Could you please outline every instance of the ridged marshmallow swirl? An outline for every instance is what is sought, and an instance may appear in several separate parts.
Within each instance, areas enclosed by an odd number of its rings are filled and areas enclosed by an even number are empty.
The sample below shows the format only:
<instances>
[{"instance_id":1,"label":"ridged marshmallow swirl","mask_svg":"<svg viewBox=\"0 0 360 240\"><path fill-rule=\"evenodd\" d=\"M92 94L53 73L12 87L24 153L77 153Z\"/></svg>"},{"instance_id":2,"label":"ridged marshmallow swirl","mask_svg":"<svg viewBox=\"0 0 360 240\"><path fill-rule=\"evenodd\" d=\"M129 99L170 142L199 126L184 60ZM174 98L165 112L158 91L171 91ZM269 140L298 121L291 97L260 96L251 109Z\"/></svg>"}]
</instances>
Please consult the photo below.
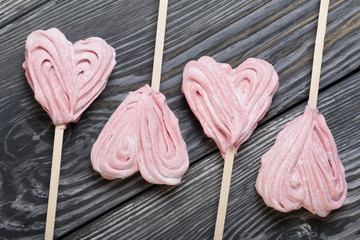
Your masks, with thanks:
<instances>
[{"instance_id":1,"label":"ridged marshmallow swirl","mask_svg":"<svg viewBox=\"0 0 360 240\"><path fill-rule=\"evenodd\" d=\"M55 27L46 31L38 30L31 33L26 40L25 61L22 66L26 70L25 74L30 86L34 92L35 98L47 112L55 125L73 122L77 122L83 112L102 91L105 87L108 79L116 63L115 58L115 50L100 38L92 37L85 40L78 41L74 45L66 39L64 35Z\"/></svg>"},{"instance_id":2,"label":"ridged marshmallow swirl","mask_svg":"<svg viewBox=\"0 0 360 240\"><path fill-rule=\"evenodd\" d=\"M248 59L233 70L229 64L222 63L218 63L210 57L205 56L196 61L191 61L186 64L183 74L183 79L182 90L192 111L200 122L206 135L215 141L224 158L226 152L229 147L234 147L237 149L243 142L247 140L256 127L258 122L263 118L271 104L273 96L278 87L278 76L272 65L263 60L252 58Z\"/></svg>"},{"instance_id":3,"label":"ridged marshmallow swirl","mask_svg":"<svg viewBox=\"0 0 360 240\"><path fill-rule=\"evenodd\" d=\"M91 156L91 160L94 170L99 172L103 177L108 179L123 178L128 177L139 170L144 179L151 183L173 185L178 184L189 165L189 160L185 143L181 135L178 120L166 103L165 96L158 92L154 91L147 85L134 92L130 92L110 118L101 132L92 149Z\"/></svg>"},{"instance_id":4,"label":"ridged marshmallow swirl","mask_svg":"<svg viewBox=\"0 0 360 240\"><path fill-rule=\"evenodd\" d=\"M326 124L324 117L316 110L307 105L304 114L287 123L282 131L278 134L275 144L268 152L263 155L259 172L256 183L256 188L258 192L263 198L267 205L274 208L279 211L286 212L304 207L311 212L320 216L325 217L331 210L339 208L343 205L347 192L347 184L345 178L344 168L339 158L334 140L332 135Z\"/></svg>"}]
</instances>

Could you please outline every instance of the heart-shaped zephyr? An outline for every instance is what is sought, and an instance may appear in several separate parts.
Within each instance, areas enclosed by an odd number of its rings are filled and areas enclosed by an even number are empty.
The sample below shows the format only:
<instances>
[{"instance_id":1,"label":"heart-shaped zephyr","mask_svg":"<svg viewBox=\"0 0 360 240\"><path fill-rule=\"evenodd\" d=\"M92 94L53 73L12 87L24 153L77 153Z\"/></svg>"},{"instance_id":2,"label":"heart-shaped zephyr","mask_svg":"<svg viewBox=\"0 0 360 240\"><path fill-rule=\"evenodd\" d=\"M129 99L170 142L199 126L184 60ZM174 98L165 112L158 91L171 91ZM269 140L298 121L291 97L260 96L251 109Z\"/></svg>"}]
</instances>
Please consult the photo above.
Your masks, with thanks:
<instances>
[{"instance_id":1,"label":"heart-shaped zephyr","mask_svg":"<svg viewBox=\"0 0 360 240\"><path fill-rule=\"evenodd\" d=\"M225 160L225 153L229 147L235 147L236 150L244 141L246 141L256 127L258 122L262 119L269 108L272 101L272 98L278 87L278 76L272 65L265 61L260 59L250 58L233 70L229 64L222 63L218 63L210 57L205 56L196 61L190 61L185 67L183 74L183 81L182 90L192 111L200 122L206 135L215 141Z\"/></svg>"},{"instance_id":2,"label":"heart-shaped zephyr","mask_svg":"<svg viewBox=\"0 0 360 240\"><path fill-rule=\"evenodd\" d=\"M23 65L28 82L34 92L35 98L47 112L55 125L60 124L65 124L71 122L77 122L83 112L102 91L105 87L108 79L116 63L115 58L115 50L102 39L97 37L93 37L79 41L73 45L58 29L53 28L46 31L38 30L31 33L26 40L26 44L25 61Z\"/></svg>"}]
</instances>

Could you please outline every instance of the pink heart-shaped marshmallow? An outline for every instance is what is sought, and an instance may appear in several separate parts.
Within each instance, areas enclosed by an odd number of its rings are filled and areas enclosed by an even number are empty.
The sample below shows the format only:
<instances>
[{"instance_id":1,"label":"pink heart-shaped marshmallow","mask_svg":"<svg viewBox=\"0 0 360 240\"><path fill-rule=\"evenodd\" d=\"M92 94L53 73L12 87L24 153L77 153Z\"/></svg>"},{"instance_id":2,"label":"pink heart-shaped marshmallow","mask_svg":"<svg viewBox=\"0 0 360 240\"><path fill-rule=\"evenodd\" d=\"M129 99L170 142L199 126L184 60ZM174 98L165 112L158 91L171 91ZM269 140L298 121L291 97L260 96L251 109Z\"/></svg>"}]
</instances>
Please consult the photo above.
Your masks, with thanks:
<instances>
[{"instance_id":1,"label":"pink heart-shaped marshmallow","mask_svg":"<svg viewBox=\"0 0 360 240\"><path fill-rule=\"evenodd\" d=\"M183 81L182 90L192 111L200 122L207 136L214 139L224 158L226 152L229 147L234 147L237 149L251 134L265 114L270 106L274 94L278 87L278 76L272 65L263 60L252 58L247 60L234 69L228 64L218 63L210 57L205 56L196 61L191 61L186 64L183 74Z\"/></svg>"},{"instance_id":2,"label":"pink heart-shaped marshmallow","mask_svg":"<svg viewBox=\"0 0 360 240\"><path fill-rule=\"evenodd\" d=\"M25 61L22 67L26 70L25 74L30 85L34 92L35 98L47 112L55 125L78 121L82 113L101 92L105 87L109 76L116 63L115 58L115 50L100 38L94 37L83 40L73 44L67 40L63 34L55 27L46 31L38 30L31 33L26 40L26 44Z\"/></svg>"},{"instance_id":3,"label":"pink heart-shaped marshmallow","mask_svg":"<svg viewBox=\"0 0 360 240\"><path fill-rule=\"evenodd\" d=\"M327 216L331 210L339 208L342 206L346 198L347 190L347 185L343 166L338 155L334 139L322 115L308 105L305 110L304 114L287 123L284 128L278 135L274 146L266 153L262 157L261 166L256 183L256 188L258 192L263 198L267 205L274 208L279 211L286 212L304 207L313 213L323 217Z\"/></svg>"},{"instance_id":4,"label":"pink heart-shaped marshmallow","mask_svg":"<svg viewBox=\"0 0 360 240\"><path fill-rule=\"evenodd\" d=\"M146 85L134 92L130 92L111 117L101 132L92 149L91 156L91 161L94 169L107 179L126 178L139 170L144 179L151 183L173 185L180 183L182 177L188 168L189 164L189 159L186 149L186 145L182 137L177 118L167 105L165 100L165 96Z\"/></svg>"}]
</instances>

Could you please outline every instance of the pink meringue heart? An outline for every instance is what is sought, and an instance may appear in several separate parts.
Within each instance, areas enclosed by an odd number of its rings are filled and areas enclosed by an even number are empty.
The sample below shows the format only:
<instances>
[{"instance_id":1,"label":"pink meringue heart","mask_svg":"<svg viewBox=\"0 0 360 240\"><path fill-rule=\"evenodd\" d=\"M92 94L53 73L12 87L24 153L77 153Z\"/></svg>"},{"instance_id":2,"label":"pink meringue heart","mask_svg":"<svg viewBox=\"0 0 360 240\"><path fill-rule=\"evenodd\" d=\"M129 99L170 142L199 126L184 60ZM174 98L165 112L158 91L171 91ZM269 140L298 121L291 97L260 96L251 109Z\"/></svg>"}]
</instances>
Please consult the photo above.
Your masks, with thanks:
<instances>
[{"instance_id":1,"label":"pink meringue heart","mask_svg":"<svg viewBox=\"0 0 360 240\"><path fill-rule=\"evenodd\" d=\"M144 179L151 183L173 185L178 184L189 165L189 160L185 143L181 135L178 120L166 103L165 96L146 85L135 92L130 92L111 117L101 132L92 149L91 156L91 160L94 170L100 173L104 178L111 179L128 177L139 170Z\"/></svg>"},{"instance_id":2,"label":"pink meringue heart","mask_svg":"<svg viewBox=\"0 0 360 240\"><path fill-rule=\"evenodd\" d=\"M104 127L98 137L92 148L91 155L91 162L94 170L99 172L105 179L126 178L139 170L138 163L139 153L138 149L139 139L139 133L137 123L138 114L136 110L136 106L142 93L140 89L136 92L130 92L125 99L113 114Z\"/></svg>"},{"instance_id":3,"label":"pink meringue heart","mask_svg":"<svg viewBox=\"0 0 360 240\"><path fill-rule=\"evenodd\" d=\"M73 44L67 40L63 34L55 27L46 31L38 30L31 33L26 40L25 61L22 66L26 70L25 74L29 83L35 94L35 98L47 112L55 125L72 122L77 122L83 112L100 93L105 87L112 70L116 64L115 57L115 50L100 38L94 37Z\"/></svg>"},{"instance_id":4,"label":"pink meringue heart","mask_svg":"<svg viewBox=\"0 0 360 240\"><path fill-rule=\"evenodd\" d=\"M279 211L286 212L304 207L311 212L320 216L325 217L330 211L341 207L346 199L347 191L347 184L345 178L344 168L339 158L333 137L329 129L326 124L324 117L309 105L307 105L304 114L287 123L284 128L278 135L274 146L266 153L262 157L261 166L256 183L256 188L258 192L263 198L267 205L274 208Z\"/></svg>"},{"instance_id":5,"label":"pink meringue heart","mask_svg":"<svg viewBox=\"0 0 360 240\"><path fill-rule=\"evenodd\" d=\"M252 58L248 59L233 70L229 64L218 63L210 57L205 56L196 61L191 61L186 64L183 74L183 81L182 90L192 111L200 122L206 135L211 138L214 139L224 158L226 152L229 147L235 147L235 151L245 141L247 140L256 127L258 122L262 119L270 106L274 94L278 87L278 76L272 65L263 60Z\"/></svg>"}]
</instances>

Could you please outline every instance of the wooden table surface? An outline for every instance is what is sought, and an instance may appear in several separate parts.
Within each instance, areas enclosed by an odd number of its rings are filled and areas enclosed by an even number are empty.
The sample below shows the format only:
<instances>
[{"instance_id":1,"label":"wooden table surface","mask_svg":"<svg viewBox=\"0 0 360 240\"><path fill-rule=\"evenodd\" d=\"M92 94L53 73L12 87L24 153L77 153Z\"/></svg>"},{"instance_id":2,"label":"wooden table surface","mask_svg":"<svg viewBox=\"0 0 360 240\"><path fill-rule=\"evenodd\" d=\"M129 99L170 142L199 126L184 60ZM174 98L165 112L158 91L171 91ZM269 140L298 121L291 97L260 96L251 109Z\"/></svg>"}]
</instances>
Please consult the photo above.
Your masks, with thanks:
<instances>
[{"instance_id":1,"label":"wooden table surface","mask_svg":"<svg viewBox=\"0 0 360 240\"><path fill-rule=\"evenodd\" d=\"M324 116L336 142L340 158L345 168L348 185L348 194L344 205L323 218L302 209L288 213L278 212L266 206L255 190L255 182L260 165L261 156L273 145L276 136L286 123L302 113L307 102L320 0L215 1L169 0L162 75L161 92L166 96L168 104L180 121L180 126L190 158L190 167L179 186L153 185L145 182L138 173L124 180L106 180L92 170L90 159L91 148L102 128L129 91L134 91L151 81L158 4L156 0L139 1L62 1L15 0L0 2L0 235L0 239L43 239L49 184L54 127L46 113L36 101L24 75L23 64L26 37L34 30L58 27L72 43L91 36L102 37L116 50L116 63L106 88L84 113L78 123L69 125L65 132L55 228L55 239L213 239L223 164L223 160L213 140L207 138L181 93L182 71L187 62L208 54L220 62L226 62L235 67L249 57L261 58L273 64L280 77L280 85L267 114L248 141L241 146L235 159L224 235L225 239L360 239L360 4L359 0L334 0L330 2L319 95L318 109Z\"/></svg>"}]
</instances>

